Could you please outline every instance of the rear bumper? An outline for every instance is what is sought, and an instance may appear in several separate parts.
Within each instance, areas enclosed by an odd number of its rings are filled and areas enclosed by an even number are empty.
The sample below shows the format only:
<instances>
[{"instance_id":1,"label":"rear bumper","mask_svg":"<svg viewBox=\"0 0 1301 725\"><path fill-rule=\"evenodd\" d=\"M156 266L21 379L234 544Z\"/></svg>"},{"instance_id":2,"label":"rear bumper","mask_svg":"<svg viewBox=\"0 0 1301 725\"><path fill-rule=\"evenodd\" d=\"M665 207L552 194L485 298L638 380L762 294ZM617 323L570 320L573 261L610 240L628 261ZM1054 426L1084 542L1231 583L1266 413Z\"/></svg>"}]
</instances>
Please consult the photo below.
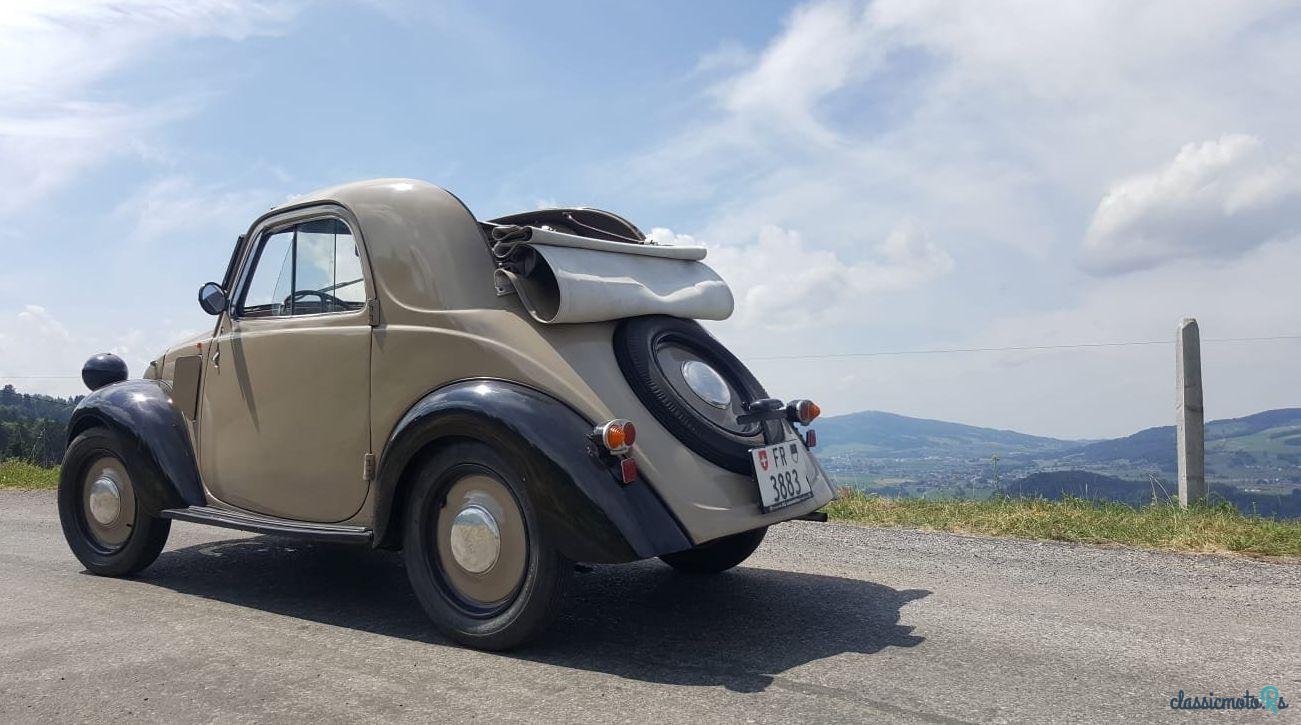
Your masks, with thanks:
<instances>
[{"instance_id":1,"label":"rear bumper","mask_svg":"<svg viewBox=\"0 0 1301 725\"><path fill-rule=\"evenodd\" d=\"M813 498L767 513L761 512L757 479L752 475L746 476L722 469L687 452L691 456L690 469L693 474L691 481L696 487L711 486L710 492L699 491L687 501L682 501L683 496L662 496L675 517L684 524L684 528L694 545L700 545L717 539L799 518L819 509L835 498L834 484L815 454L809 453L819 474L813 484ZM666 467L661 465L654 470L655 476L647 481L657 491L665 492L666 487L683 486L679 481L665 480ZM786 440L793 440L796 434L790 425L785 424Z\"/></svg>"}]
</instances>

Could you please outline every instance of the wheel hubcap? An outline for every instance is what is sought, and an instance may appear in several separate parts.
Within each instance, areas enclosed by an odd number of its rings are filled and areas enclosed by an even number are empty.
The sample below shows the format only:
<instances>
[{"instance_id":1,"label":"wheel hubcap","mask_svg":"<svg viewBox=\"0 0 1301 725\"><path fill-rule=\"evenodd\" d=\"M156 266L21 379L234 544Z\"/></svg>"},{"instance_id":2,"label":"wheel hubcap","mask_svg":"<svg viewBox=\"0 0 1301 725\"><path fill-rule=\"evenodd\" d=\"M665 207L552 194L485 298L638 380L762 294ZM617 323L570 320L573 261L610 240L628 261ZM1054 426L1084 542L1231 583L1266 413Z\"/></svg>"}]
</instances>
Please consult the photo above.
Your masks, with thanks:
<instances>
[{"instance_id":1,"label":"wheel hubcap","mask_svg":"<svg viewBox=\"0 0 1301 725\"><path fill-rule=\"evenodd\" d=\"M105 551L113 551L125 544L129 538L135 522L135 500L131 479L121 461L111 456L104 456L93 461L88 467L83 477L81 499L85 529L93 543Z\"/></svg>"},{"instance_id":2,"label":"wheel hubcap","mask_svg":"<svg viewBox=\"0 0 1301 725\"><path fill-rule=\"evenodd\" d=\"M115 522L121 513L121 494L117 484L113 479L106 475L96 479L91 483L88 498L88 507L93 518L101 525L108 526Z\"/></svg>"},{"instance_id":3,"label":"wheel hubcap","mask_svg":"<svg viewBox=\"0 0 1301 725\"><path fill-rule=\"evenodd\" d=\"M501 533L496 521L489 511L476 503L463 507L453 520L449 537L453 557L458 565L472 574L481 574L491 569L498 559L501 551Z\"/></svg>"},{"instance_id":4,"label":"wheel hubcap","mask_svg":"<svg viewBox=\"0 0 1301 725\"><path fill-rule=\"evenodd\" d=\"M440 565L441 576L456 600L470 613L476 616L504 607L510 602L524 578L528 557L528 539L522 511L511 490L494 475L484 471L464 475L449 486L437 518L434 546Z\"/></svg>"}]
</instances>

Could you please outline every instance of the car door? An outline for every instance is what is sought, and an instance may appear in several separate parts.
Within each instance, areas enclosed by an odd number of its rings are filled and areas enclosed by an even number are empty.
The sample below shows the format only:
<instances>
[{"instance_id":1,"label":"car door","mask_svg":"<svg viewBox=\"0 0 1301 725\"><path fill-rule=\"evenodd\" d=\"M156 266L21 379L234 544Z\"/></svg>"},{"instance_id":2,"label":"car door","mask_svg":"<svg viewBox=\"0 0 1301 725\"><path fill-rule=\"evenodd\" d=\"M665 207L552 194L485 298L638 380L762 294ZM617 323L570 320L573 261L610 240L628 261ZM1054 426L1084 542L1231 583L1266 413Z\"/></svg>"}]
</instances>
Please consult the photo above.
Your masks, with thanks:
<instances>
[{"instance_id":1,"label":"car door","mask_svg":"<svg viewBox=\"0 0 1301 725\"><path fill-rule=\"evenodd\" d=\"M362 246L340 211L317 211L265 223L250 236L251 242L205 362L198 423L200 469L206 487L216 499L239 508L283 518L316 522L341 522L359 511L369 488L364 469L369 447L370 327L367 307L371 288Z\"/></svg>"}]
</instances>

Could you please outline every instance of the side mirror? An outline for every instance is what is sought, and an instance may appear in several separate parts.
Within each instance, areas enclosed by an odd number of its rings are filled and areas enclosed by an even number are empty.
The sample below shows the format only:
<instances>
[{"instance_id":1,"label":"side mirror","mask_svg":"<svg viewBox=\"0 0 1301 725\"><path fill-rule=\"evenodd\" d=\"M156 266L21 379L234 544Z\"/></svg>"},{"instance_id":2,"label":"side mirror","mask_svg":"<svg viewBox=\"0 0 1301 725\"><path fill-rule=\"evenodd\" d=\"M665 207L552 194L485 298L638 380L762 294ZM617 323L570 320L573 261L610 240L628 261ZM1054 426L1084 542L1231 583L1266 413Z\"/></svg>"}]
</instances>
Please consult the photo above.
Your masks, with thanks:
<instances>
[{"instance_id":1,"label":"side mirror","mask_svg":"<svg viewBox=\"0 0 1301 725\"><path fill-rule=\"evenodd\" d=\"M228 305L228 299L224 290L216 282L208 282L201 287L198 294L198 300L202 309L210 315L218 315L225 311Z\"/></svg>"}]
</instances>

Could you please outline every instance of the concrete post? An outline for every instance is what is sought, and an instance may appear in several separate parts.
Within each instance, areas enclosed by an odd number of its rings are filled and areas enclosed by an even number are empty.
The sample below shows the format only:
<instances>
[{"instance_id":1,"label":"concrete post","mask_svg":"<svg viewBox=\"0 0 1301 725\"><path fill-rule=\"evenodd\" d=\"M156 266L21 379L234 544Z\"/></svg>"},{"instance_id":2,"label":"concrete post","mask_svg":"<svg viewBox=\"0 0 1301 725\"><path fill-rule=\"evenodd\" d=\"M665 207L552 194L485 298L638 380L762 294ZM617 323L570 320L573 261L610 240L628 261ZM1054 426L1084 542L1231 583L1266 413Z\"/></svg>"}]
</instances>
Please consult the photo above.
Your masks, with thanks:
<instances>
[{"instance_id":1,"label":"concrete post","mask_svg":"<svg viewBox=\"0 0 1301 725\"><path fill-rule=\"evenodd\" d=\"M1205 477L1204 420L1199 328L1195 319L1185 317L1180 324L1178 330L1176 358L1177 394L1177 433L1178 489L1180 505L1186 508L1190 502L1206 498L1209 493Z\"/></svg>"}]
</instances>

